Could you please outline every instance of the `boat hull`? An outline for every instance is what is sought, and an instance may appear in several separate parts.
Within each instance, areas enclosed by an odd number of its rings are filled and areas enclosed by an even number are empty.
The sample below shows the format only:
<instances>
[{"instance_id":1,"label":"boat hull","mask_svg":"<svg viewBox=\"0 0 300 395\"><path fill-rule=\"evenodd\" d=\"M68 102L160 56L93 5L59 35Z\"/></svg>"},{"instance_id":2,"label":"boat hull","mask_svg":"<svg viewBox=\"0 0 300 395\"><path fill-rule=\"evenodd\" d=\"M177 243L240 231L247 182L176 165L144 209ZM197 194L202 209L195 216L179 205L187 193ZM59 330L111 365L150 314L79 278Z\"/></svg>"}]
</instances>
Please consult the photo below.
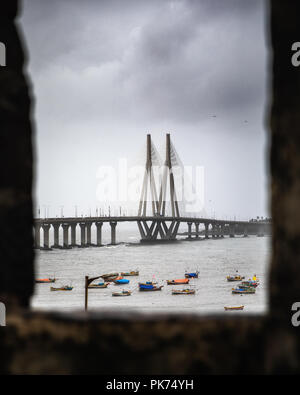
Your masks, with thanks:
<instances>
[{"instance_id":1,"label":"boat hull","mask_svg":"<svg viewBox=\"0 0 300 395\"><path fill-rule=\"evenodd\" d=\"M45 283L43 284L55 283L56 279L49 279L41 280L37 279L36 281L35 279L35 283L39 283L40 284Z\"/></svg>"},{"instance_id":2,"label":"boat hull","mask_svg":"<svg viewBox=\"0 0 300 395\"><path fill-rule=\"evenodd\" d=\"M254 290L244 289L246 290L233 289L232 292L232 294L255 294L255 288Z\"/></svg>"},{"instance_id":3,"label":"boat hull","mask_svg":"<svg viewBox=\"0 0 300 395\"><path fill-rule=\"evenodd\" d=\"M164 287L162 286L158 286L160 287L146 288L139 288L139 291L143 292L147 292L162 291L160 290Z\"/></svg>"},{"instance_id":4,"label":"boat hull","mask_svg":"<svg viewBox=\"0 0 300 395\"><path fill-rule=\"evenodd\" d=\"M236 277L227 276L227 281L230 282L241 281L246 277L240 276L234 276Z\"/></svg>"},{"instance_id":5,"label":"boat hull","mask_svg":"<svg viewBox=\"0 0 300 395\"><path fill-rule=\"evenodd\" d=\"M131 292L127 291L129 292L119 293L112 293L112 296L116 297L131 296Z\"/></svg>"},{"instance_id":6,"label":"boat hull","mask_svg":"<svg viewBox=\"0 0 300 395\"><path fill-rule=\"evenodd\" d=\"M129 284L129 280L124 281L126 280L115 280L114 283L116 285L122 285Z\"/></svg>"},{"instance_id":7,"label":"boat hull","mask_svg":"<svg viewBox=\"0 0 300 395\"><path fill-rule=\"evenodd\" d=\"M172 291L172 295L193 295L195 294L195 290L190 290L186 291Z\"/></svg>"},{"instance_id":8,"label":"boat hull","mask_svg":"<svg viewBox=\"0 0 300 395\"><path fill-rule=\"evenodd\" d=\"M90 285L89 284L88 289L100 289L107 288L108 284L103 284L105 285Z\"/></svg>"},{"instance_id":9,"label":"boat hull","mask_svg":"<svg viewBox=\"0 0 300 395\"><path fill-rule=\"evenodd\" d=\"M170 285L184 285L189 283L189 281L184 281L176 282L171 280L167 280L167 284Z\"/></svg>"}]
</instances>

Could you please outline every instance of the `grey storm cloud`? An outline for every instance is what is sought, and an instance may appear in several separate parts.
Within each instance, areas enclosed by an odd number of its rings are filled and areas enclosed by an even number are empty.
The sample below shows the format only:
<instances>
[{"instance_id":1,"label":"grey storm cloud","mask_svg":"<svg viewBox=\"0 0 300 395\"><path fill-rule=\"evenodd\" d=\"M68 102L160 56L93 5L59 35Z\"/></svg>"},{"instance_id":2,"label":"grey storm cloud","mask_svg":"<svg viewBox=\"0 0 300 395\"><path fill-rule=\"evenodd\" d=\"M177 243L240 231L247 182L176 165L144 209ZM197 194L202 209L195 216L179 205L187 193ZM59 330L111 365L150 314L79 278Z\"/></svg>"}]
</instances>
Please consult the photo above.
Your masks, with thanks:
<instances>
[{"instance_id":1,"label":"grey storm cloud","mask_svg":"<svg viewBox=\"0 0 300 395\"><path fill-rule=\"evenodd\" d=\"M264 160L266 139L264 128L264 117L267 83L266 79L267 57L265 34L265 2L261 0L147 0L24 0L20 24L25 36L29 53L28 72L33 81L33 91L37 101L35 112L39 165L38 169L37 200L42 203L71 205L93 200L88 197L95 194L95 176L97 166L110 161L113 153L114 157L130 156L144 139L146 132L160 133L172 129L179 147L175 144L184 162L193 157L207 168L206 196L223 212L266 213L265 167ZM240 187L233 198L230 192L236 185ZM244 203L248 198L250 202L246 210ZM81 187L75 181L81 179Z\"/></svg>"},{"instance_id":2,"label":"grey storm cloud","mask_svg":"<svg viewBox=\"0 0 300 395\"><path fill-rule=\"evenodd\" d=\"M57 88L53 81L59 74L63 77L57 80L60 88L69 94L69 111L74 110L74 117L81 116L78 106L75 102L79 96L90 117L110 117L115 113L139 118L170 119L194 122L202 119L212 112L224 113L262 104L257 102L257 97L263 97L264 81L260 60L264 55L264 43L261 38L261 30L257 28L263 18L261 2L257 1L215 0L139 1L128 0L124 1L56 1L26 0L24 4L24 23L32 51L31 59L33 71L46 77L51 85L48 95L49 106L54 110L61 105L52 89Z\"/></svg>"}]
</instances>

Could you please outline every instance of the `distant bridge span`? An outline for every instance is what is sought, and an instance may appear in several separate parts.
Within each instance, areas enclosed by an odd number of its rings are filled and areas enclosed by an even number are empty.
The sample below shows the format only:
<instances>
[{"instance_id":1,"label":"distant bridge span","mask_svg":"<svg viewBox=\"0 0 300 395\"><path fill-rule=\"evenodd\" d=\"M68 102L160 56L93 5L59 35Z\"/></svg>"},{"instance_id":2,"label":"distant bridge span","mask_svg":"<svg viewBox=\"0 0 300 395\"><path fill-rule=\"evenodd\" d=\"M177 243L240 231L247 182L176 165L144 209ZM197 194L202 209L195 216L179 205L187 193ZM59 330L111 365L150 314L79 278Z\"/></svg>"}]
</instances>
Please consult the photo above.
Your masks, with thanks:
<instances>
[{"instance_id":1,"label":"distant bridge span","mask_svg":"<svg viewBox=\"0 0 300 395\"><path fill-rule=\"evenodd\" d=\"M137 222L141 236L141 241L145 242L166 241L176 240L180 224L185 223L188 229L185 234L188 240L197 239L202 235L206 238L221 238L225 236L233 237L237 234L242 234L245 238L250 234L255 234L259 237L270 233L270 223L266 222L257 222L226 220L213 219L207 218L175 217L139 216L103 216L101 217L76 217L36 219L34 224L35 244L35 248L49 250L52 248L62 248L98 246L102 246L102 228L104 223L108 223L111 228L111 245L116 245L116 228L118 223L129 222ZM92 226L96 226L96 241L92 243ZM54 243L50 246L50 228L53 227L54 237ZM80 244L77 246L76 239L78 225L80 229ZM59 235L60 228L63 230L63 244L60 246ZM43 228L43 244L41 247L40 232ZM200 225L204 225L204 229L200 230ZM71 230L71 240L69 237Z\"/></svg>"},{"instance_id":2,"label":"distant bridge span","mask_svg":"<svg viewBox=\"0 0 300 395\"><path fill-rule=\"evenodd\" d=\"M143 183L137 216L117 216L53 218L36 219L34 225L35 248L49 249L54 248L70 248L76 246L76 231L78 224L81 232L79 247L93 246L102 246L102 227L104 223L109 223L111 228L111 245L116 244L116 227L119 222L137 222L142 242L175 241L179 233L179 227L181 223L187 223L188 231L180 235L186 235L187 239L198 238L201 234L206 238L212 237L217 238L227 235L233 237L237 234L242 234L246 237L250 234L256 234L260 236L269 233L270 223L266 222L257 222L215 219L180 215L180 206L177 197L174 175L174 167L179 159L175 149L171 143L170 134L166 134L166 156L159 188L157 188L154 175L153 162L156 151L152 143L150 134L147 134L147 151ZM96 227L96 243L92 243L91 230L93 223ZM54 231L54 243L50 247L49 232L52 226ZM63 246L59 242L59 229L63 228ZM43 245L41 248L40 233L41 227L43 231ZM171 215L166 212L169 203ZM69 244L69 232L71 228L71 241ZM199 230L200 225L204 226L204 230Z\"/></svg>"}]
</instances>

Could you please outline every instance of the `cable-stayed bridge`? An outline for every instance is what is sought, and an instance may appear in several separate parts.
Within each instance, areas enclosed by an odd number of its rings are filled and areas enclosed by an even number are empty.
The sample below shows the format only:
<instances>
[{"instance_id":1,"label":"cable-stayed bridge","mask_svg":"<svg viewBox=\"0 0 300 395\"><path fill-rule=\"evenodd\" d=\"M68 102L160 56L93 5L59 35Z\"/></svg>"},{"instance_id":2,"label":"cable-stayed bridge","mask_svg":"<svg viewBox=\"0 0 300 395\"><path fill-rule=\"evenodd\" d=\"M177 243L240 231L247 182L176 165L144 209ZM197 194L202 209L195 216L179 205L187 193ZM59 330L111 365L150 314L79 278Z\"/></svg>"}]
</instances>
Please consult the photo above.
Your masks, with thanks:
<instances>
[{"instance_id":1,"label":"cable-stayed bridge","mask_svg":"<svg viewBox=\"0 0 300 395\"><path fill-rule=\"evenodd\" d=\"M145 165L141 193L136 216L112 216L53 218L35 219L34 224L34 247L48 250L52 248L64 248L98 246L102 246L102 228L105 223L110 224L111 242L112 246L117 243L116 231L118 222L136 222L141 236L141 242L149 243L168 242L177 240L178 236L185 235L188 240L203 238L222 238L226 236L233 237L238 234L246 237L250 234L261 236L270 233L270 222L241 221L210 218L206 218L195 215L186 215L186 187L190 182L184 173L182 163L170 138L170 134L166 134L165 159L163 165L157 150L151 140L151 135L148 133ZM179 233L180 224L187 224L187 229L186 233ZM92 226L96 227L96 239L92 240ZM53 227L53 244L50 244L50 231ZM80 243L77 245L77 230L80 230ZM60 233L61 229L63 241L60 245ZM41 228L43 232L43 241L41 246Z\"/></svg>"}]
</instances>

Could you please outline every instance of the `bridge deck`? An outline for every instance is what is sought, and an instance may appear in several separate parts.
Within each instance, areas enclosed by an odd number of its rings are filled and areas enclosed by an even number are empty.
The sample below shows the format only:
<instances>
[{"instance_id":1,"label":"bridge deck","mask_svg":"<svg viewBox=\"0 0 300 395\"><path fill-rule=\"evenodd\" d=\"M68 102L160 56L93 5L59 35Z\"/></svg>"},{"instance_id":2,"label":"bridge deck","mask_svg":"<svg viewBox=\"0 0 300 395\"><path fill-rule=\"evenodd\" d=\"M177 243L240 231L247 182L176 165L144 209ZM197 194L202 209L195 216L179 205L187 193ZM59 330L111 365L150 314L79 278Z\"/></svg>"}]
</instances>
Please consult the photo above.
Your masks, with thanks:
<instances>
[{"instance_id":1,"label":"bridge deck","mask_svg":"<svg viewBox=\"0 0 300 395\"><path fill-rule=\"evenodd\" d=\"M62 223L84 223L107 222L126 222L149 221L170 221L183 222L187 223L189 222L203 224L207 223L212 224L217 224L224 225L228 224L245 225L249 226L253 225L257 225L270 224L267 222L259 222L241 221L233 220L213 219L209 218L189 217L172 217L150 216L103 216L99 217L74 217L52 218L43 218L35 219L34 222L42 224L47 223L47 224Z\"/></svg>"}]
</instances>

